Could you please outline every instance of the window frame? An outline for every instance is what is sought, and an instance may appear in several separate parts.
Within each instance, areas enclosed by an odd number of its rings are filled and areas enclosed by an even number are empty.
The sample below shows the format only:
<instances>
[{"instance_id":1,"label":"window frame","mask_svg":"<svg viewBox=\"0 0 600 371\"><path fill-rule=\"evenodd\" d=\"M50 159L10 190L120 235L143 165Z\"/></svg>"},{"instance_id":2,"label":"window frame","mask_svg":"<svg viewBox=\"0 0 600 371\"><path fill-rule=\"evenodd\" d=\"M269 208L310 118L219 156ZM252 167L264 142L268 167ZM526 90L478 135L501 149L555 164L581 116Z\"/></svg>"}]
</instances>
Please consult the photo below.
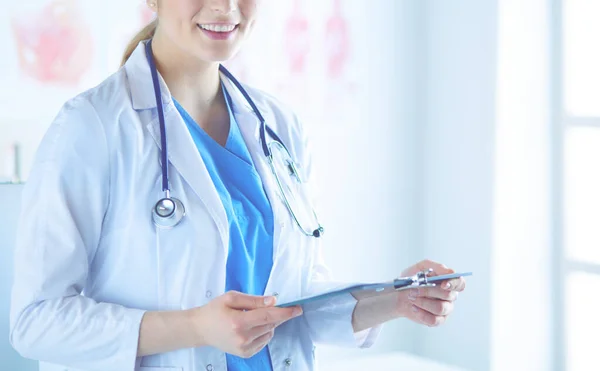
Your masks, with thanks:
<instances>
[{"instance_id":1,"label":"window frame","mask_svg":"<svg viewBox=\"0 0 600 371\"><path fill-rule=\"evenodd\" d=\"M587 273L600 276L600 264L589 262L583 262L571 259L567 256L567 248L564 237L565 225L565 191L564 187L565 175L565 142L568 131L573 128L592 127L600 129L600 117L587 117L572 115L567 112L565 104L565 76L564 72L565 60L565 51L564 44L566 28L564 23L565 3L570 0L550 0L552 9L550 22L551 48L551 73L552 93L551 102L552 134L551 153L553 166L552 173L552 242L552 247L554 255L554 264L553 271L556 272L552 283L555 288L555 295L553 301L553 362L555 370L567 370L567 350L568 344L566 324L566 285L569 276L574 273Z\"/></svg>"}]
</instances>

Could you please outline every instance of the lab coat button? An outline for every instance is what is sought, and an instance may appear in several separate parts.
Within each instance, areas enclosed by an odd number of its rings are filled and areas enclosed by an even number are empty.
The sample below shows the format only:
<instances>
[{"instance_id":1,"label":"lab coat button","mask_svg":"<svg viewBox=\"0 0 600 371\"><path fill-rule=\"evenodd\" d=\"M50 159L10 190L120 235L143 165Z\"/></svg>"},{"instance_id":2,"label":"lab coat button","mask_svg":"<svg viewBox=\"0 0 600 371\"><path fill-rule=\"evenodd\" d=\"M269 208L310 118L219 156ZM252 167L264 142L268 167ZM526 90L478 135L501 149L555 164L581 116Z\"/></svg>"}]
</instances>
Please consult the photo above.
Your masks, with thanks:
<instances>
[{"instance_id":1,"label":"lab coat button","mask_svg":"<svg viewBox=\"0 0 600 371\"><path fill-rule=\"evenodd\" d=\"M287 358L286 360L285 358L285 365L288 367L292 365L292 361L291 358Z\"/></svg>"},{"instance_id":2,"label":"lab coat button","mask_svg":"<svg viewBox=\"0 0 600 371\"><path fill-rule=\"evenodd\" d=\"M206 298L211 298L212 296L212 292L209 290L207 290L206 293Z\"/></svg>"},{"instance_id":3,"label":"lab coat button","mask_svg":"<svg viewBox=\"0 0 600 371\"><path fill-rule=\"evenodd\" d=\"M276 299L279 295L279 293L278 292L275 292L271 295L274 296Z\"/></svg>"},{"instance_id":4,"label":"lab coat button","mask_svg":"<svg viewBox=\"0 0 600 371\"><path fill-rule=\"evenodd\" d=\"M212 364L208 364L206 367L206 370L208 371L212 371L213 369L213 368Z\"/></svg>"}]
</instances>

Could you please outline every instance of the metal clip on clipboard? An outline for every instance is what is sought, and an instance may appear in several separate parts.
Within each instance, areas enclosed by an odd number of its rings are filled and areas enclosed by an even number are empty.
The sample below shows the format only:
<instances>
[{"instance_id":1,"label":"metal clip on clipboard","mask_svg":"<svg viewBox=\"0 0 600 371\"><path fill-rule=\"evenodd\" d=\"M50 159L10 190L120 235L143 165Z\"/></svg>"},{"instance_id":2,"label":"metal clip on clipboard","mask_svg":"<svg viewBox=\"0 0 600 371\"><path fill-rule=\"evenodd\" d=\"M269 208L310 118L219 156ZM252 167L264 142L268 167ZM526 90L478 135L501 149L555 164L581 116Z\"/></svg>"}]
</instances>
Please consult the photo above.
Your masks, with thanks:
<instances>
[{"instance_id":1,"label":"metal clip on clipboard","mask_svg":"<svg viewBox=\"0 0 600 371\"><path fill-rule=\"evenodd\" d=\"M395 290L398 291L412 288L417 287L432 287L437 286L438 283L441 282L462 277L472 276L472 272L459 273L455 273L443 275L430 276L433 272L432 268L427 270L419 272L413 276L407 277L398 278L393 281L392 284Z\"/></svg>"},{"instance_id":2,"label":"metal clip on clipboard","mask_svg":"<svg viewBox=\"0 0 600 371\"><path fill-rule=\"evenodd\" d=\"M430 273L433 273L433 269L427 269L429 270L419 272L413 276L407 277L398 278L393 281L394 289L398 291L410 288L417 287L433 287L437 284L428 281Z\"/></svg>"}]
</instances>

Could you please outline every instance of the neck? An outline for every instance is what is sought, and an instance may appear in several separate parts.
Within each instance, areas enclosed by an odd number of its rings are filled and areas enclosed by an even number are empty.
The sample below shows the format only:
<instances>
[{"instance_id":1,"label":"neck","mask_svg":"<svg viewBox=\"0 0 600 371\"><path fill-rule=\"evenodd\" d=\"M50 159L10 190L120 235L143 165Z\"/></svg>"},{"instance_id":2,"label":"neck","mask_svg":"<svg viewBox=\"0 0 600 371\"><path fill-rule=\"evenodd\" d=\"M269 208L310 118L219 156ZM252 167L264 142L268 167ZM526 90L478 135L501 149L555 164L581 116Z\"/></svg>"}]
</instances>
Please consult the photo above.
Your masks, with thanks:
<instances>
[{"instance_id":1,"label":"neck","mask_svg":"<svg viewBox=\"0 0 600 371\"><path fill-rule=\"evenodd\" d=\"M157 68L168 87L173 97L183 105L188 107L193 106L194 110L204 111L217 104L221 95L219 68L219 64L214 62L208 62L200 60L177 47L174 43L166 39L167 36L157 32L153 39L152 46L154 56Z\"/></svg>"}]
</instances>

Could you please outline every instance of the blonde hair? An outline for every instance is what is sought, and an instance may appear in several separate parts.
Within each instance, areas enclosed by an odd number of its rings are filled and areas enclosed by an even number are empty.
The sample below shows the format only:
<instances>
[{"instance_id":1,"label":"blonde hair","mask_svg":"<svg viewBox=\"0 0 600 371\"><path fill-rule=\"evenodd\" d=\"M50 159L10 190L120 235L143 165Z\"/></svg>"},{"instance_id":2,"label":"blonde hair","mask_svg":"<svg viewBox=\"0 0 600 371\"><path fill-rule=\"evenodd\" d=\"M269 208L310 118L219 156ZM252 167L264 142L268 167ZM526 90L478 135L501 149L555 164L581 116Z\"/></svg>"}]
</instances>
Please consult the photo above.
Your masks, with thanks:
<instances>
[{"instance_id":1,"label":"blonde hair","mask_svg":"<svg viewBox=\"0 0 600 371\"><path fill-rule=\"evenodd\" d=\"M121 66L125 64L130 57L141 41L152 38L154 35L157 28L158 23L158 19L154 19L152 22L145 26L142 30L138 32L130 42L126 48L125 52L122 59Z\"/></svg>"}]
</instances>

